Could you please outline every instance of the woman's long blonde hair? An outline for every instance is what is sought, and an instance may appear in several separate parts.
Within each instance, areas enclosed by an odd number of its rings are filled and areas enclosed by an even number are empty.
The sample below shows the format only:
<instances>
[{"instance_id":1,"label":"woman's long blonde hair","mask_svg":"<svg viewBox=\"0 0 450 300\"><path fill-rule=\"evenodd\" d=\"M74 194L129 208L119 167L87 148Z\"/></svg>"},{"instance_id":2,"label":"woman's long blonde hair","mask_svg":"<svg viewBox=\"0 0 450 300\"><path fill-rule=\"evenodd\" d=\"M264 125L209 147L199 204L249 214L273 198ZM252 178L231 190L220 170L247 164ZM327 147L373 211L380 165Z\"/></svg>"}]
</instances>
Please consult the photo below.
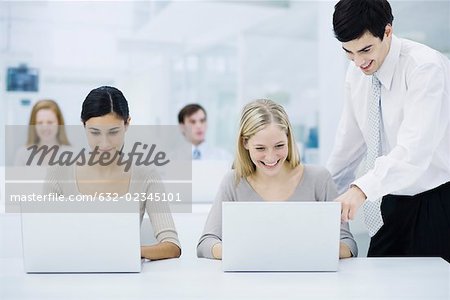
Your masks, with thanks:
<instances>
[{"instance_id":1,"label":"woman's long blonde hair","mask_svg":"<svg viewBox=\"0 0 450 300\"><path fill-rule=\"evenodd\" d=\"M60 145L70 145L66 133L64 125L65 125L64 118L60 109L57 103L53 100L45 99L46 100L41 100L35 103L30 114L27 143L27 146L36 145L40 142L39 138L36 132L36 120L37 112L42 109L48 109L54 112L57 118L58 124L58 129L57 140Z\"/></svg>"},{"instance_id":2,"label":"woman's long blonde hair","mask_svg":"<svg viewBox=\"0 0 450 300\"><path fill-rule=\"evenodd\" d=\"M250 158L249 151L244 147L244 143L258 132L271 124L278 125L281 129L285 131L288 139L288 153L286 161L288 161L290 166L293 168L297 167L300 163L300 158L293 134L293 131L287 115L283 107L271 100L267 99L258 99L247 104L243 109L240 120L239 129L236 142L236 157L234 162L234 166L236 173L236 180L250 176L256 171L256 167Z\"/></svg>"}]
</instances>

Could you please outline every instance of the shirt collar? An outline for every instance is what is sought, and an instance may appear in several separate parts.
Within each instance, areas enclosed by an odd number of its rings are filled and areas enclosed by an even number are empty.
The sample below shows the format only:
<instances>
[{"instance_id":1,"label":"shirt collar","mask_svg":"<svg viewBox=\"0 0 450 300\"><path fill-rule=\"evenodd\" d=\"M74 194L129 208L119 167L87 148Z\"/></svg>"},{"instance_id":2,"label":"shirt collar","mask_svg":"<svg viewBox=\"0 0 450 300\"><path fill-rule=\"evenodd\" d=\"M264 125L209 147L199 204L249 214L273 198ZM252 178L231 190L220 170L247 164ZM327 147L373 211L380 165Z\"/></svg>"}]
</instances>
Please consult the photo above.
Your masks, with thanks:
<instances>
[{"instance_id":1,"label":"shirt collar","mask_svg":"<svg viewBox=\"0 0 450 300\"><path fill-rule=\"evenodd\" d=\"M205 151L206 146L205 142L204 142L200 143L200 144L196 146L192 144L192 151L193 153L194 149L198 149L201 153L204 149Z\"/></svg>"},{"instance_id":2,"label":"shirt collar","mask_svg":"<svg viewBox=\"0 0 450 300\"><path fill-rule=\"evenodd\" d=\"M398 63L400 55L401 45L401 40L394 35L392 35L391 45L387 55L383 63L374 75L379 79L381 83L386 89L390 90L395 69Z\"/></svg>"}]
</instances>

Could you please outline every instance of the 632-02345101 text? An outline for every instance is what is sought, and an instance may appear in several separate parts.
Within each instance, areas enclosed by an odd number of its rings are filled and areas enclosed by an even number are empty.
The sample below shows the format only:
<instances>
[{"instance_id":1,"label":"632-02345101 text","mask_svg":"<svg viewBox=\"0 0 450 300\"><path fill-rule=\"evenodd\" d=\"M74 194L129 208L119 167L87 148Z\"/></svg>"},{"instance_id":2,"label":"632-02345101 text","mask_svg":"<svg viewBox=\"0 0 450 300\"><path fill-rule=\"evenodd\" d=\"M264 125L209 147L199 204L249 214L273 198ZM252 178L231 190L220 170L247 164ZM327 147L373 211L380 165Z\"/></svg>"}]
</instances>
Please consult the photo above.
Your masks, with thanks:
<instances>
[{"instance_id":1,"label":"632-02345101 text","mask_svg":"<svg viewBox=\"0 0 450 300\"><path fill-rule=\"evenodd\" d=\"M116 202L124 200L129 202L132 201L141 201L164 202L182 202L181 193L177 192L176 193L172 192L132 193L128 193L121 195L117 193L103 193L97 192L92 195L81 194L77 195L63 195L55 193L43 194L31 193L33 194L16 194L10 195L10 202L93 202L97 201L102 202Z\"/></svg>"}]
</instances>

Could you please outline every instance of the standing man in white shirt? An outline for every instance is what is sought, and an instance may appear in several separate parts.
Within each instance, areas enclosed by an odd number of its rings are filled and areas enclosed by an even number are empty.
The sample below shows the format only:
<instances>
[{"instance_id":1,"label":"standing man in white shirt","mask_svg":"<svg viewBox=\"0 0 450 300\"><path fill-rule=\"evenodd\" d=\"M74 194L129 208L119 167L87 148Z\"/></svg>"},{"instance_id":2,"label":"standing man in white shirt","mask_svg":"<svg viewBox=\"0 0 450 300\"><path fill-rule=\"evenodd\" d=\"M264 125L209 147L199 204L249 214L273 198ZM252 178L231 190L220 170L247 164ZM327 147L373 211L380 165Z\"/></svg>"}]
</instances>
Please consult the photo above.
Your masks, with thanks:
<instances>
[{"instance_id":1,"label":"standing man in white shirt","mask_svg":"<svg viewBox=\"0 0 450 300\"><path fill-rule=\"evenodd\" d=\"M212 146L205 142L205 138L207 129L207 117L206 110L200 105L195 103L193 104L189 104L185 106L179 111L178 118L180 129L186 140L192 144L192 158L195 160L226 160L231 162L231 157L225 150Z\"/></svg>"},{"instance_id":2,"label":"standing man in white shirt","mask_svg":"<svg viewBox=\"0 0 450 300\"><path fill-rule=\"evenodd\" d=\"M371 237L368 256L440 256L450 262L450 61L440 53L422 44L396 37L393 33L393 17L390 5L386 0L341 0L336 4L333 19L334 33L351 62L348 68L345 83L346 98L333 150L328 163L328 167L342 195L335 200L342 203L342 220L347 221L354 218L359 208L363 205L365 221ZM355 180L355 172L362 159L366 159L366 172Z\"/></svg>"}]
</instances>

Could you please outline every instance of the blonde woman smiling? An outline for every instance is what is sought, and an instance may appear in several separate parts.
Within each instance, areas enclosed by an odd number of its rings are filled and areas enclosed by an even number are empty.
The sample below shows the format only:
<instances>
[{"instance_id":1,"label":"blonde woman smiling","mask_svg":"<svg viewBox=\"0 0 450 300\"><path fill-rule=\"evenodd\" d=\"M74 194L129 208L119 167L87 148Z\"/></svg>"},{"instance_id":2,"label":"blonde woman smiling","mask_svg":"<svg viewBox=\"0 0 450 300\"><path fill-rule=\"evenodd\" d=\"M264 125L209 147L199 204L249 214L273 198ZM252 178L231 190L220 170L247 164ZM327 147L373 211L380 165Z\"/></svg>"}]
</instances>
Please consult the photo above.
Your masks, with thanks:
<instances>
[{"instance_id":1,"label":"blonde woman smiling","mask_svg":"<svg viewBox=\"0 0 450 300\"><path fill-rule=\"evenodd\" d=\"M237 137L236 156L234 163L234 169L227 174L223 180L206 222L203 233L197 245L197 253L198 257L217 259L222 259L222 201L331 201L337 197L337 192L329 172L323 167L301 164L289 120L283 107L270 100L257 100L245 106L241 115L239 130ZM347 223L342 223L340 237L340 258L347 258L357 255L357 246Z\"/></svg>"}]
</instances>

